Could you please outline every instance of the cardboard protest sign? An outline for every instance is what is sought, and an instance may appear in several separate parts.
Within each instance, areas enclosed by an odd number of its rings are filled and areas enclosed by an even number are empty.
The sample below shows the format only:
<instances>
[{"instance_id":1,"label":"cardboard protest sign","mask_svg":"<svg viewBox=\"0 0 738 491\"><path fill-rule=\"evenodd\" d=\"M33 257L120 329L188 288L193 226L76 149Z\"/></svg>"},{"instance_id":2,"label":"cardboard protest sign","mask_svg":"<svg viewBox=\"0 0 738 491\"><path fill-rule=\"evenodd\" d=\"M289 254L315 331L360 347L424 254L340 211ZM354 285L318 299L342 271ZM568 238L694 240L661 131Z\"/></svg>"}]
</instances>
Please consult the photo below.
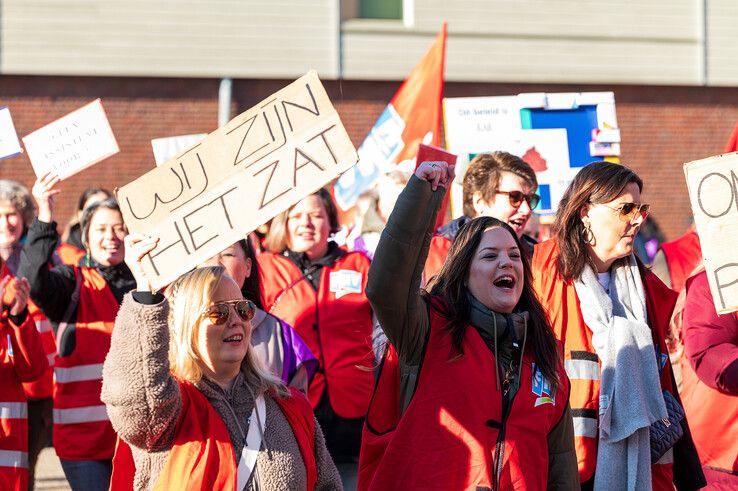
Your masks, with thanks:
<instances>
[{"instance_id":1,"label":"cardboard protest sign","mask_svg":"<svg viewBox=\"0 0 738 491\"><path fill-rule=\"evenodd\" d=\"M734 247L738 242L738 152L708 158L687 163L684 167L695 224L699 235L705 268L717 312L721 314L738 310L738 250Z\"/></svg>"},{"instance_id":2,"label":"cardboard protest sign","mask_svg":"<svg viewBox=\"0 0 738 491\"><path fill-rule=\"evenodd\" d=\"M16 155L22 151L10 113L9 107L0 107L0 159L2 159Z\"/></svg>"},{"instance_id":3,"label":"cardboard protest sign","mask_svg":"<svg viewBox=\"0 0 738 491\"><path fill-rule=\"evenodd\" d=\"M175 157L180 153L192 147L207 137L207 134L193 134L189 135L184 135L152 139L151 142L156 164L158 166L165 163Z\"/></svg>"},{"instance_id":4,"label":"cardboard protest sign","mask_svg":"<svg viewBox=\"0 0 738 491\"><path fill-rule=\"evenodd\" d=\"M315 72L312 71L235 118L190 149L118 190L117 195L129 231L144 233L160 239L158 247L143 260L144 270L154 288L160 288L241 238L247 233L321 187L354 165L358 159L357 153Z\"/></svg>"},{"instance_id":5,"label":"cardboard protest sign","mask_svg":"<svg viewBox=\"0 0 738 491\"><path fill-rule=\"evenodd\" d=\"M98 99L39 129L24 137L23 141L37 177L41 177L48 172L56 173L63 180L119 152L119 148L109 124L100 100Z\"/></svg>"}]
</instances>

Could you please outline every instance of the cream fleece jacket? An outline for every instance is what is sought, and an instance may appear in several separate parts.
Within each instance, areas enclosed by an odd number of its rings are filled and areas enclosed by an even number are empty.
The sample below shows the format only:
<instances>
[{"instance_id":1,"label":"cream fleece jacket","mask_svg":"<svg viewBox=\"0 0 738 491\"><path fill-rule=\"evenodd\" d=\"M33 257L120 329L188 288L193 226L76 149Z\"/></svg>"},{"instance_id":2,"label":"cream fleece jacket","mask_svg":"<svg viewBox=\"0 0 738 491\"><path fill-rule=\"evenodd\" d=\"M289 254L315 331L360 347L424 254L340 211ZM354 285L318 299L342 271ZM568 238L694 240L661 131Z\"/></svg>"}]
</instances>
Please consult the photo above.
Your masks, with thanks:
<instances>
[{"instance_id":1,"label":"cream fleece jacket","mask_svg":"<svg viewBox=\"0 0 738 491\"><path fill-rule=\"evenodd\" d=\"M168 324L168 304L166 300L154 305L138 304L129 293L125 296L116 320L111 341L111 347L104 364L102 396L114 429L131 447L136 467L134 486L135 490L152 490L166 462L174 439L174 431L182 406L182 402L179 386L170 373L168 358L169 335ZM254 473L247 486L247 490L269 491L306 489L306 475L305 466L292 430L276 402L267 396L266 401L267 422L264 437ZM235 455L240 456L243 440L236 422L237 417L244 431L248 432L248 418L254 406L254 402L243 375L239 373L230 391L226 391L211 381L204 379L195 385L206 397L223 420L229 432ZM318 477L315 490L329 490L342 489L341 481L335 465L328 453L320 426L315 421L315 454Z\"/></svg>"}]
</instances>

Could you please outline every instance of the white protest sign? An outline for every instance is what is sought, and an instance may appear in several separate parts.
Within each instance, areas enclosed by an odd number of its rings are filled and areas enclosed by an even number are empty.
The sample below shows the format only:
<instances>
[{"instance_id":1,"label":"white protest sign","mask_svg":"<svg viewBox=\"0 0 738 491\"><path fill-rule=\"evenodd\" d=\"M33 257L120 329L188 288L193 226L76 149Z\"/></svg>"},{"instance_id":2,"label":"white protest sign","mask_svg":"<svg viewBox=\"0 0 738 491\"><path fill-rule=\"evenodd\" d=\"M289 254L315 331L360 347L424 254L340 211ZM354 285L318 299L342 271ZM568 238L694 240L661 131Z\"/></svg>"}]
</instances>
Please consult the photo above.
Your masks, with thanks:
<instances>
[{"instance_id":1,"label":"white protest sign","mask_svg":"<svg viewBox=\"0 0 738 491\"><path fill-rule=\"evenodd\" d=\"M119 148L109 124L100 100L98 99L37 130L24 137L23 141L35 173L39 177L50 171L63 179L71 176L119 152Z\"/></svg>"},{"instance_id":2,"label":"white protest sign","mask_svg":"<svg viewBox=\"0 0 738 491\"><path fill-rule=\"evenodd\" d=\"M207 137L207 134L191 134L153 139L151 142L156 164L158 166L165 163L175 157L180 153L189 149Z\"/></svg>"},{"instance_id":3,"label":"white protest sign","mask_svg":"<svg viewBox=\"0 0 738 491\"><path fill-rule=\"evenodd\" d=\"M22 151L10 113L9 107L0 107L0 159L2 159L16 155Z\"/></svg>"},{"instance_id":4,"label":"white protest sign","mask_svg":"<svg viewBox=\"0 0 738 491\"><path fill-rule=\"evenodd\" d=\"M129 231L143 233L160 238L158 246L143 261L144 271L154 288L160 288L235 242L247 233L321 187L353 166L359 158L315 71L312 71L235 118L187 151L118 190L117 195Z\"/></svg>"},{"instance_id":5,"label":"white protest sign","mask_svg":"<svg viewBox=\"0 0 738 491\"><path fill-rule=\"evenodd\" d=\"M735 247L738 242L738 152L690 162L684 165L690 200L696 226L700 241L703 258L709 284L717 312L723 314L738 310L738 251Z\"/></svg>"}]
</instances>

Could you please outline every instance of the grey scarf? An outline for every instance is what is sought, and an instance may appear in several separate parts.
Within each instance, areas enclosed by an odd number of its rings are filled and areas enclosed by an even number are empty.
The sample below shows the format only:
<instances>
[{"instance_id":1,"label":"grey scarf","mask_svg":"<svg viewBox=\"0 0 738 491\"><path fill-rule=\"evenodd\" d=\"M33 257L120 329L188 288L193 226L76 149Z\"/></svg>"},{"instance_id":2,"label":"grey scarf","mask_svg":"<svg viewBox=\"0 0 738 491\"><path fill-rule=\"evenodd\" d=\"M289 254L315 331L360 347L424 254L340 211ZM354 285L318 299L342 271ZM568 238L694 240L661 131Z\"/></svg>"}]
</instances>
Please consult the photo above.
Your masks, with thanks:
<instances>
[{"instance_id":1,"label":"grey scarf","mask_svg":"<svg viewBox=\"0 0 738 491\"><path fill-rule=\"evenodd\" d=\"M605 292L592 268L588 266L574 283L584 321L592 332L592 343L601 361L601 377L599 407L599 440L594 490L636 490L651 489L651 472L649 426L657 420L666 417L666 410L659 382L657 362L650 328L647 321L644 287L635 258L631 255L623 260L617 260L611 269L610 293Z\"/></svg>"}]
</instances>

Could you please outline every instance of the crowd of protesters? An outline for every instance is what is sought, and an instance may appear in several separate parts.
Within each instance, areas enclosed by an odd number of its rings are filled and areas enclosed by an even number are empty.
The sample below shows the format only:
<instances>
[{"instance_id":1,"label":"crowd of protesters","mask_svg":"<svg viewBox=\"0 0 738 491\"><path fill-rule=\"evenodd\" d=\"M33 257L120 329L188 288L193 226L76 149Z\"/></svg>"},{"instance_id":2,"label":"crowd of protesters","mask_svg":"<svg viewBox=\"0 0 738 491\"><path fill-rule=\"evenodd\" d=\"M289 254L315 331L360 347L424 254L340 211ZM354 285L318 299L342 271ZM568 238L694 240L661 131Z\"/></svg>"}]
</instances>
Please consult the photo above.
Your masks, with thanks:
<instances>
[{"instance_id":1,"label":"crowd of protesters","mask_svg":"<svg viewBox=\"0 0 738 491\"><path fill-rule=\"evenodd\" d=\"M38 178L31 193L19 183L0 180L0 257L2 261L0 343L0 489L32 490L38 453L51 440L72 490L235 489L259 490L582 489L738 489L738 319L715 313L695 230L657 250L652 237L642 238L650 207L640 199L646 183L625 165L597 161L583 168L572 181L545 229L530 228L538 201L536 173L519 157L503 152L476 155L463 176L463 215L436 230L437 216L456 170L443 162L420 162L414 171L394 170L361 199L353 223L343 223L329 190L321 189L299 201L262 228L233 244L160 291L152 291L140 261L158 246L158 238L128 233L116 200L104 189L90 189L80 196L77 213L61 236L54 212L61 181L51 174Z\"/></svg>"}]
</instances>

